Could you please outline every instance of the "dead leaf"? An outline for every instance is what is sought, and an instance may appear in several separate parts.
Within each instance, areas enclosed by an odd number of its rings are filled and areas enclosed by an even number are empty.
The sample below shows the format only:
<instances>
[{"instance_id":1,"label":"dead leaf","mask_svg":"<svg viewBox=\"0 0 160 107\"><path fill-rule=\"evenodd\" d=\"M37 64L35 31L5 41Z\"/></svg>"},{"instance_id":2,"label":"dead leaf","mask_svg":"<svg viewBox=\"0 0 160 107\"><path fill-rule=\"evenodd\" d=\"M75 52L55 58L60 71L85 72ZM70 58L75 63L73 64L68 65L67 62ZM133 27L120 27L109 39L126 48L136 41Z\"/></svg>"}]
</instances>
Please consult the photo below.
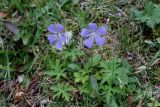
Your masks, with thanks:
<instances>
[{"instance_id":1,"label":"dead leaf","mask_svg":"<svg viewBox=\"0 0 160 107\"><path fill-rule=\"evenodd\" d=\"M0 17L3 18L7 17L7 13L0 11Z\"/></svg>"},{"instance_id":2,"label":"dead leaf","mask_svg":"<svg viewBox=\"0 0 160 107\"><path fill-rule=\"evenodd\" d=\"M79 90L73 90L72 93L75 97L77 95L80 94Z\"/></svg>"},{"instance_id":3,"label":"dead leaf","mask_svg":"<svg viewBox=\"0 0 160 107\"><path fill-rule=\"evenodd\" d=\"M5 83L1 83L2 85L0 87L0 91L11 91L9 90L15 87L17 86L15 85L22 83L23 79L24 79L24 75L21 75L17 77L18 78Z\"/></svg>"},{"instance_id":4,"label":"dead leaf","mask_svg":"<svg viewBox=\"0 0 160 107\"><path fill-rule=\"evenodd\" d=\"M28 107L35 107L33 105L29 100L25 99L26 104L27 102Z\"/></svg>"},{"instance_id":5,"label":"dead leaf","mask_svg":"<svg viewBox=\"0 0 160 107\"><path fill-rule=\"evenodd\" d=\"M80 95L80 91L78 90L73 90L72 93L73 96L77 98L78 98L78 100L82 101L83 99L84 98Z\"/></svg>"},{"instance_id":6,"label":"dead leaf","mask_svg":"<svg viewBox=\"0 0 160 107\"><path fill-rule=\"evenodd\" d=\"M5 91L3 92L8 91L11 89L16 86L17 82L17 80L15 79L11 81L7 82L9 83L5 83L1 86L0 87L0 91Z\"/></svg>"},{"instance_id":7,"label":"dead leaf","mask_svg":"<svg viewBox=\"0 0 160 107\"><path fill-rule=\"evenodd\" d=\"M15 106L17 107L30 107L32 106L28 106L28 104L24 101L22 101Z\"/></svg>"},{"instance_id":8,"label":"dead leaf","mask_svg":"<svg viewBox=\"0 0 160 107\"><path fill-rule=\"evenodd\" d=\"M20 92L16 92L15 95L14 99L15 103L18 102L19 102L23 99L25 94L24 91L18 91Z\"/></svg>"},{"instance_id":9,"label":"dead leaf","mask_svg":"<svg viewBox=\"0 0 160 107\"><path fill-rule=\"evenodd\" d=\"M39 80L40 75L39 72L36 72L32 78L30 83L27 89L27 93L33 93L31 92L34 87L35 87Z\"/></svg>"},{"instance_id":10,"label":"dead leaf","mask_svg":"<svg viewBox=\"0 0 160 107\"><path fill-rule=\"evenodd\" d=\"M3 23L6 29L8 30L15 35L17 35L19 31L18 27L12 22L10 21L5 20L4 22L3 20Z\"/></svg>"}]
</instances>

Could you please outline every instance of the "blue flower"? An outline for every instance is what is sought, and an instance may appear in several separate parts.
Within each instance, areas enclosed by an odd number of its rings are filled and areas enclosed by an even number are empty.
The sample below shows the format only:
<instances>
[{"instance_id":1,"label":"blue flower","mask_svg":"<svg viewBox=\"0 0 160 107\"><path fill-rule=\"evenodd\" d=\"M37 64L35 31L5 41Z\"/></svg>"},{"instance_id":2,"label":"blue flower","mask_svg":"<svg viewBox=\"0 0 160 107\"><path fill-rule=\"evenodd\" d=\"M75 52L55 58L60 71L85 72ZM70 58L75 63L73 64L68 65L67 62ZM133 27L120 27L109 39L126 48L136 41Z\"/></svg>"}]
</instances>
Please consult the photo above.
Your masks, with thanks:
<instances>
[{"instance_id":1,"label":"blue flower","mask_svg":"<svg viewBox=\"0 0 160 107\"><path fill-rule=\"evenodd\" d=\"M107 31L105 26L103 26L97 27L97 24L95 23L89 23L88 28L83 28L80 34L81 36L85 38L84 43L85 46L89 48L92 48L94 43L94 40L98 46L103 46L106 40L103 36L102 38L103 35L107 34Z\"/></svg>"},{"instance_id":2,"label":"blue flower","mask_svg":"<svg viewBox=\"0 0 160 107\"><path fill-rule=\"evenodd\" d=\"M51 45L56 44L56 48L59 50L62 50L63 46L64 45L66 40L66 36L64 32L64 26L58 23L58 24L53 25L55 24L53 24L49 25L48 30L48 31L52 34L48 35L48 40L50 44Z\"/></svg>"}]
</instances>

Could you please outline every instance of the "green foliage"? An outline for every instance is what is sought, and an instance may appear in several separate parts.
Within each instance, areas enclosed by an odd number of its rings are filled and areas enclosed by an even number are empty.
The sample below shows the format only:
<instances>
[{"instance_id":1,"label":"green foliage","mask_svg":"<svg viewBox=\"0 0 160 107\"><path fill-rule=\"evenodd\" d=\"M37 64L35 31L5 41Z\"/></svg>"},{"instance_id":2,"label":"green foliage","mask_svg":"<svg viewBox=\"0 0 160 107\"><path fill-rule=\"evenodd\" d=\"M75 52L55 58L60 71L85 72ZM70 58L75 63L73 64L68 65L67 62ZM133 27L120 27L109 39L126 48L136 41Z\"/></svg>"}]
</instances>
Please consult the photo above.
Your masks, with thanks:
<instances>
[{"instance_id":1,"label":"green foliage","mask_svg":"<svg viewBox=\"0 0 160 107\"><path fill-rule=\"evenodd\" d=\"M160 23L160 6L151 2L152 1L147 2L146 0L145 4L144 9L140 11L141 10L135 10L134 12L137 20L139 20L139 21L147 24L147 25L153 29L155 26L155 25Z\"/></svg>"},{"instance_id":2,"label":"green foliage","mask_svg":"<svg viewBox=\"0 0 160 107\"><path fill-rule=\"evenodd\" d=\"M78 57L85 55L84 54L84 52L78 48L73 48L75 49L72 49L68 51L69 50L64 51L64 58L72 61L73 63L77 58Z\"/></svg>"},{"instance_id":3,"label":"green foliage","mask_svg":"<svg viewBox=\"0 0 160 107\"><path fill-rule=\"evenodd\" d=\"M98 54L90 58L88 58L88 62L86 62L86 63L80 71L74 73L75 81L77 83L81 84L81 86L79 88L80 92L88 94L91 98L95 98L95 97L104 102L109 106L114 106L116 107L118 105L117 101L117 97L115 97L117 94L121 96L127 95L126 94L127 90L128 90L126 86L130 84L134 81L136 81L132 79L134 78L129 76L132 70L131 66L125 61L121 61L120 59L104 60L100 57L102 56ZM97 69L96 71L94 70ZM101 95L100 93L101 91Z\"/></svg>"},{"instance_id":4,"label":"green foliage","mask_svg":"<svg viewBox=\"0 0 160 107\"><path fill-rule=\"evenodd\" d=\"M98 65L101 60L101 55L99 54L96 55L90 58L87 64L90 66L94 66Z\"/></svg>"},{"instance_id":5,"label":"green foliage","mask_svg":"<svg viewBox=\"0 0 160 107\"><path fill-rule=\"evenodd\" d=\"M96 78L94 77L96 76L91 75L89 79L89 83L92 90L91 91L91 96L95 97L95 96L99 97L100 93L99 95L99 85Z\"/></svg>"},{"instance_id":6,"label":"green foliage","mask_svg":"<svg viewBox=\"0 0 160 107\"><path fill-rule=\"evenodd\" d=\"M114 81L114 80L118 80L121 85L124 84L128 84L128 74L131 70L130 71L131 67L125 62L124 61L121 65L121 63L119 64L117 60L118 59L114 59L111 61L104 61L100 63L100 65L103 69L102 72L104 72L102 83L105 83L107 80L108 84L108 85L112 85Z\"/></svg>"},{"instance_id":7,"label":"green foliage","mask_svg":"<svg viewBox=\"0 0 160 107\"><path fill-rule=\"evenodd\" d=\"M84 82L88 81L89 76L85 73L87 72L82 71L80 72L76 72L74 73L75 81L75 82L79 82L86 83Z\"/></svg>"},{"instance_id":8,"label":"green foliage","mask_svg":"<svg viewBox=\"0 0 160 107\"><path fill-rule=\"evenodd\" d=\"M54 94L54 99L59 98L61 98L67 101L70 101L71 96L72 97L70 93L68 93L68 92L73 90L73 86L61 84L59 82L64 82L75 84L74 89L79 91L81 96L82 95L86 95L91 99L96 98L98 102L103 102L107 105L110 106L114 106L116 107L119 103L117 99L120 98L115 96L118 95L121 97L126 96L127 92L132 90L130 90L127 86L131 84L135 84L136 82L131 75L130 77L129 75L132 70L131 66L126 62L128 61L123 61L117 58L113 58L112 60L104 60L100 54L97 54L86 59L86 62L82 64L75 63L75 59L79 59L77 58L83 54L81 52L80 54L80 50L76 50L79 53L75 53L75 48L74 50L69 51L70 52L66 51L62 52L65 53L65 57L63 59L63 63L61 63L58 59L54 61L51 59L47 59L48 64L47 65L48 68L47 75L53 78L55 82L59 83L55 86L55 84L51 86L51 90L53 90ZM69 58L72 58L74 55L74 60ZM64 59L69 59L68 61ZM70 77L72 78L68 78L68 76ZM84 100L86 100L85 97Z\"/></svg>"},{"instance_id":9,"label":"green foliage","mask_svg":"<svg viewBox=\"0 0 160 107\"><path fill-rule=\"evenodd\" d=\"M128 85L129 81L129 76L127 75L131 72L131 68L126 61L121 62L121 61L117 59L113 59L110 61L103 61L100 63L100 67L102 67L101 73L102 71L103 73L101 78L101 85L104 87L102 87L106 101L108 105L117 106L116 99L115 95L117 94L121 95L125 95L126 91L125 91L127 87L124 85Z\"/></svg>"},{"instance_id":10,"label":"green foliage","mask_svg":"<svg viewBox=\"0 0 160 107\"><path fill-rule=\"evenodd\" d=\"M65 70L66 69L61 67L63 67L63 63L62 65L59 60L56 60L54 64L53 64L51 60L49 62L51 68L50 68L48 72L45 73L50 76L56 78L54 79L59 80L63 77L66 77L66 73L64 72Z\"/></svg>"},{"instance_id":11,"label":"green foliage","mask_svg":"<svg viewBox=\"0 0 160 107\"><path fill-rule=\"evenodd\" d=\"M80 70L80 68L78 64L72 63L68 65L69 68L73 70Z\"/></svg>"},{"instance_id":12,"label":"green foliage","mask_svg":"<svg viewBox=\"0 0 160 107\"><path fill-rule=\"evenodd\" d=\"M32 75L35 71L39 71L42 75L38 80L38 88L32 95L28 95L36 97L51 94L51 98L53 95L53 100L50 100L51 107L70 106L81 106L90 107L94 106L115 107L121 106L122 107L128 107L128 96L133 96L133 103L137 104L141 98L145 102L149 100L150 106L158 105L158 100L153 95L152 86L148 88L147 87L143 88L136 77L130 72L134 71L127 61L116 58L109 60L105 60L111 57L106 55L111 51L104 47L99 49L86 49L82 47L77 48L77 44L82 41L79 38L80 29L84 27L89 23L94 22L100 25L107 23L111 31L113 38L119 35L121 51L126 53L126 50L133 51L137 48L141 48L139 44L142 40L138 35L138 39L131 35L135 33L134 29L137 25L131 28L130 23L134 24L129 19L129 7L133 5L125 5L130 2L121 2L114 0L106 1L108 0L30 0L3 0L0 4L1 9L0 13L3 17L3 12L8 14L5 20L9 19L18 27L11 26L19 31L17 35L13 37L9 34L4 32L2 20L0 24L0 40L0 50L0 68L1 72L0 76L1 84L6 83L11 80L22 74L32 77ZM72 30L73 34L73 39L76 39L71 46L67 46L67 48L61 51L51 50L46 38L48 25L52 23L60 23L64 25L66 29L64 30ZM143 11L136 10L135 13L138 20L145 23L152 28L159 23L159 6L150 2L146 2ZM160 40L158 38L155 42L151 43L156 49L159 49ZM160 57L160 52L159 50L155 56L154 61L158 60ZM7 97L12 96L12 91L14 95L14 87L11 92L5 93ZM7 103L14 100L14 99L7 98ZM0 102L0 106L3 106L1 103L5 103L3 100ZM16 89L18 89L21 85L19 83ZM114 53L117 54L116 47ZM87 55L83 52L87 50ZM145 91L140 91L142 87ZM121 53L117 55L121 57ZM36 87L33 87L33 92ZM4 86L11 86L7 84ZM0 100L3 96L1 94ZM22 70L24 72L18 72ZM127 21L128 23L123 23ZM103 54L103 57L100 55ZM114 49L114 42L113 47Z\"/></svg>"},{"instance_id":13,"label":"green foliage","mask_svg":"<svg viewBox=\"0 0 160 107\"><path fill-rule=\"evenodd\" d=\"M71 97L71 91L75 90L74 89L73 87L69 85L57 83L59 84L55 85L54 85L50 87L51 91L52 89L54 93L54 96L52 97L56 98L60 98L60 97L66 100L67 101L69 101Z\"/></svg>"}]
</instances>

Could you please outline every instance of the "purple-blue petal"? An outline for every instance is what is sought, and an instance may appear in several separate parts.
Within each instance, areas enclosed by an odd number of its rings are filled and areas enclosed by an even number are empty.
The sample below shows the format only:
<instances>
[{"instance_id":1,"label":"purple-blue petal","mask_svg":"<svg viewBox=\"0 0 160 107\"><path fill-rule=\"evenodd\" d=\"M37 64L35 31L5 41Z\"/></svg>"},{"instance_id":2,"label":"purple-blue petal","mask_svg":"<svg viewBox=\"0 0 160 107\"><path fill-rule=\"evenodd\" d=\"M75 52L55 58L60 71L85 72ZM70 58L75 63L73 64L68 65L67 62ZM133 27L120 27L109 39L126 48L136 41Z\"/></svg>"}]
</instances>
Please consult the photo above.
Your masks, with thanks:
<instances>
[{"instance_id":1,"label":"purple-blue petal","mask_svg":"<svg viewBox=\"0 0 160 107\"><path fill-rule=\"evenodd\" d=\"M82 37L86 37L89 36L90 32L85 28L83 28L80 34Z\"/></svg>"},{"instance_id":2,"label":"purple-blue petal","mask_svg":"<svg viewBox=\"0 0 160 107\"><path fill-rule=\"evenodd\" d=\"M96 44L99 46L103 46L106 40L105 38L100 36L96 36L95 39Z\"/></svg>"},{"instance_id":3,"label":"purple-blue petal","mask_svg":"<svg viewBox=\"0 0 160 107\"><path fill-rule=\"evenodd\" d=\"M48 26L48 31L52 33L55 33L56 31L55 25L52 24Z\"/></svg>"},{"instance_id":4,"label":"purple-blue petal","mask_svg":"<svg viewBox=\"0 0 160 107\"><path fill-rule=\"evenodd\" d=\"M64 26L58 23L58 24L55 25L58 33L59 33L63 32L64 28Z\"/></svg>"},{"instance_id":5,"label":"purple-blue petal","mask_svg":"<svg viewBox=\"0 0 160 107\"><path fill-rule=\"evenodd\" d=\"M95 23L89 23L88 28L90 29L88 30L95 31L97 30L97 24Z\"/></svg>"},{"instance_id":6,"label":"purple-blue petal","mask_svg":"<svg viewBox=\"0 0 160 107\"><path fill-rule=\"evenodd\" d=\"M57 39L53 36L55 35L50 35L48 36L48 40L51 46L52 45L53 45L56 40Z\"/></svg>"},{"instance_id":7,"label":"purple-blue petal","mask_svg":"<svg viewBox=\"0 0 160 107\"><path fill-rule=\"evenodd\" d=\"M92 48L94 40L94 38L90 37L84 41L84 45L89 48Z\"/></svg>"},{"instance_id":8,"label":"purple-blue petal","mask_svg":"<svg viewBox=\"0 0 160 107\"><path fill-rule=\"evenodd\" d=\"M66 40L66 34L64 34L66 33L62 34L61 39L62 42L65 42Z\"/></svg>"},{"instance_id":9,"label":"purple-blue petal","mask_svg":"<svg viewBox=\"0 0 160 107\"><path fill-rule=\"evenodd\" d=\"M59 40L58 42L57 40L56 47L58 50L62 50L63 46L62 41Z\"/></svg>"},{"instance_id":10,"label":"purple-blue petal","mask_svg":"<svg viewBox=\"0 0 160 107\"><path fill-rule=\"evenodd\" d=\"M107 31L105 26L101 26L97 29L97 33L100 35L104 35L107 34Z\"/></svg>"}]
</instances>

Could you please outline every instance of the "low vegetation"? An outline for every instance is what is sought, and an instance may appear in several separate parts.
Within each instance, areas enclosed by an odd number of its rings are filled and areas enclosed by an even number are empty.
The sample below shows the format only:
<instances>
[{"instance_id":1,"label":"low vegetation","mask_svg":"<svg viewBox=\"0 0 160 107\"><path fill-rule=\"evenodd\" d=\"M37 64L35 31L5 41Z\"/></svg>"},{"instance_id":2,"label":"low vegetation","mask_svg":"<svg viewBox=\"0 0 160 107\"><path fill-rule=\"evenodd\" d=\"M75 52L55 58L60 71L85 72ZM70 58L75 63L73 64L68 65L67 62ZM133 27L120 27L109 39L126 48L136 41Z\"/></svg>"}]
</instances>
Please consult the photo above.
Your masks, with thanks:
<instances>
[{"instance_id":1,"label":"low vegetation","mask_svg":"<svg viewBox=\"0 0 160 107\"><path fill-rule=\"evenodd\" d=\"M5 0L0 0L0 73L0 107L76 107L159 107L160 105L159 101L160 97L160 82L159 84L160 70L160 3L156 0L22 0L13 0L9 1Z\"/></svg>"}]
</instances>

